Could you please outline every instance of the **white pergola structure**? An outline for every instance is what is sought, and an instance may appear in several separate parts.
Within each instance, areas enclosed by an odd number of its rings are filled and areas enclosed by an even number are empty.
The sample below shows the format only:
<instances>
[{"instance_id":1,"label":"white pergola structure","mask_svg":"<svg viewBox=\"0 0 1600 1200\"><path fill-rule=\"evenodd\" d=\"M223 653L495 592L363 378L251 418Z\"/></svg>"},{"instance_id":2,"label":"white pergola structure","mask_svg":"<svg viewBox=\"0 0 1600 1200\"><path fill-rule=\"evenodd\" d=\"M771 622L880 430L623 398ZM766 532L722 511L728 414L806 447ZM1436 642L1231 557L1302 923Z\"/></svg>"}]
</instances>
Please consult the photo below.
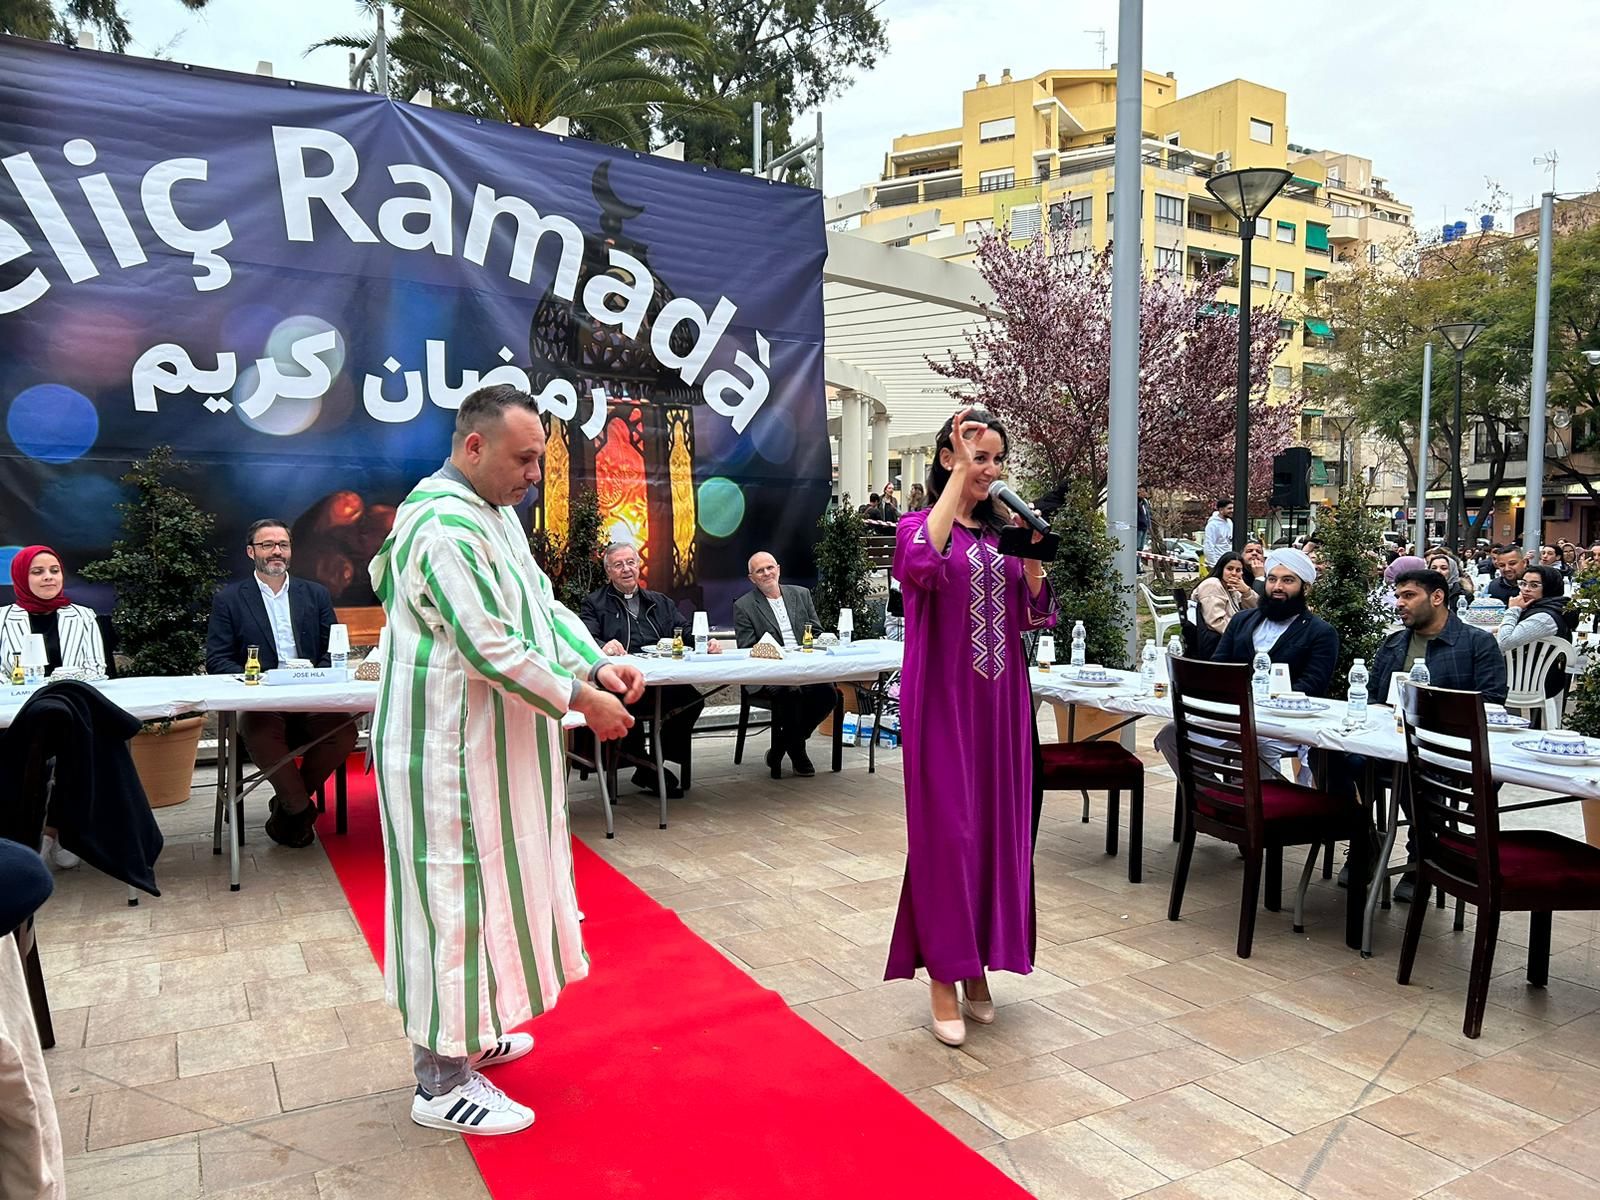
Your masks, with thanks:
<instances>
[{"instance_id":1,"label":"white pergola structure","mask_svg":"<svg viewBox=\"0 0 1600 1200\"><path fill-rule=\"evenodd\" d=\"M898 452L905 486L923 479L936 430L950 414L949 381L929 368L926 357L965 348L963 333L984 321L985 305L993 305L993 294L974 267L948 261L915 248L887 246L874 241L869 233L830 232L824 273L825 377L838 409L830 405L829 434L837 440L838 493L859 505L890 481L890 455ZM890 438L891 420L910 432Z\"/></svg>"}]
</instances>

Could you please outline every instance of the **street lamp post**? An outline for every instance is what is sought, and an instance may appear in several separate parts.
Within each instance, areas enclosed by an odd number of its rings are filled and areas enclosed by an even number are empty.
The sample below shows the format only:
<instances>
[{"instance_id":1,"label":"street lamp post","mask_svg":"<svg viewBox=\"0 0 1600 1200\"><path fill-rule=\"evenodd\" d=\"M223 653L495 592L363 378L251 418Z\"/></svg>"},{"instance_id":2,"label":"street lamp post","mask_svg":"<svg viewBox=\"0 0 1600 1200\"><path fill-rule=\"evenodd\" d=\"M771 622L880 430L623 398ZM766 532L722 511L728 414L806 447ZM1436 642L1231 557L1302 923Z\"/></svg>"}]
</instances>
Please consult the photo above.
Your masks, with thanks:
<instances>
[{"instance_id":1,"label":"street lamp post","mask_svg":"<svg viewBox=\"0 0 1600 1200\"><path fill-rule=\"evenodd\" d=\"M1249 435L1251 252L1256 219L1291 178L1291 172L1283 168L1241 168L1215 175L1205 181L1207 190L1237 220L1242 244L1241 251L1238 364L1237 368L1235 481L1233 498L1238 514L1234 524L1234 550L1242 553L1249 527Z\"/></svg>"},{"instance_id":2,"label":"street lamp post","mask_svg":"<svg viewBox=\"0 0 1600 1200\"><path fill-rule=\"evenodd\" d=\"M1455 384L1451 452L1451 485L1449 505L1449 526L1451 547L1459 556L1462 552L1461 539L1461 527L1464 514L1464 484L1461 468L1462 411L1462 387L1465 352L1486 327L1483 323L1469 321L1442 324L1435 327L1435 332L1439 333L1455 352Z\"/></svg>"}]
</instances>

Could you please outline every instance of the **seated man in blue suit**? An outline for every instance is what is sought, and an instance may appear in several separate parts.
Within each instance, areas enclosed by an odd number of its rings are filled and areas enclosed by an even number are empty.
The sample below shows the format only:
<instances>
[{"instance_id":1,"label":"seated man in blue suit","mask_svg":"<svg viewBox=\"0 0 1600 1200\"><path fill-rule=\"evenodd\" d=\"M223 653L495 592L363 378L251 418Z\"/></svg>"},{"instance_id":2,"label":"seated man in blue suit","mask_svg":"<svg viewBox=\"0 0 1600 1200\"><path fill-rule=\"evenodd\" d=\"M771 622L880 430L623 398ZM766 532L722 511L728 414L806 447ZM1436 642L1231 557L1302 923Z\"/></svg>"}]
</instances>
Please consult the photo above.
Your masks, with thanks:
<instances>
[{"instance_id":1,"label":"seated man in blue suit","mask_svg":"<svg viewBox=\"0 0 1600 1200\"><path fill-rule=\"evenodd\" d=\"M246 551L254 566L251 577L224 587L214 599L207 632L206 667L211 674L242 674L249 646L256 646L263 671L273 669L292 657L307 660L318 666L328 666L329 630L335 619L330 593L321 584L288 576L292 547L287 525L279 519L257 520L248 530ZM265 832L280 845L301 848L311 845L316 811L309 797L353 750L357 731L345 713L249 712L241 714L239 731L252 761L265 768L278 764L269 777L274 791ZM308 746L298 767L289 754L298 746Z\"/></svg>"},{"instance_id":2,"label":"seated man in blue suit","mask_svg":"<svg viewBox=\"0 0 1600 1200\"><path fill-rule=\"evenodd\" d=\"M1242 610L1230 620L1215 651L1212 661L1248 664L1263 650L1273 663L1287 664L1292 689L1314 698L1329 696L1339 655L1339 636L1331 625L1308 611L1308 594L1318 574L1313 561L1301 551L1286 547L1273 550L1266 558L1266 596L1256 608ZM1260 742L1263 774L1275 773L1280 759L1298 757L1297 781L1308 784L1311 778L1300 747L1264 738ZM1177 775L1175 725L1169 724L1158 733L1154 744Z\"/></svg>"}]
</instances>

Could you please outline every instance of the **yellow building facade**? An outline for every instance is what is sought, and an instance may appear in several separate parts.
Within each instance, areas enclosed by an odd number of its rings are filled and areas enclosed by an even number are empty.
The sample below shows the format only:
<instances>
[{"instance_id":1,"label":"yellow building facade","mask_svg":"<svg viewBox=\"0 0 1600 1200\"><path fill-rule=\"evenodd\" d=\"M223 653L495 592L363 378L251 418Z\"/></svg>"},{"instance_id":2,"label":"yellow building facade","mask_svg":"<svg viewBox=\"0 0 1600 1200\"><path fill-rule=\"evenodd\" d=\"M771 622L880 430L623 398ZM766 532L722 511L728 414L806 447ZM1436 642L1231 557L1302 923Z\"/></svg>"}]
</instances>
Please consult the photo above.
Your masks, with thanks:
<instances>
[{"instance_id":1,"label":"yellow building facade","mask_svg":"<svg viewBox=\"0 0 1600 1200\"><path fill-rule=\"evenodd\" d=\"M1238 79L1183 97L1173 75L1146 72L1143 81L1142 194L1139 203L1140 257L1146 273L1194 276L1221 267L1229 272L1220 299L1236 306L1239 236L1236 222L1205 188L1206 178L1223 170L1263 166L1290 169L1293 179L1258 221L1252 249L1252 302L1258 306L1282 297L1285 345L1274 365L1271 396L1284 403L1316 392L1316 376L1326 373L1334 338L1326 323L1312 315L1316 290L1341 261L1364 259L1368 232L1385 236L1410 223L1410 210L1384 191L1375 197L1369 160L1297 146L1289 140L1286 93ZM927 231L904 239L944 258L969 258L981 233L1008 221L1013 238L1026 239L1075 219L1072 250L1099 251L1115 241L1120 204L1113 187L1116 72L1111 70L1052 71L1016 79L1006 70L995 83L983 76L962 94L960 126L897 137L886 157L872 210L861 217L863 227L920 214ZM1307 417L1318 420L1323 413L1308 406ZM1384 216L1367 216L1381 203Z\"/></svg>"}]
</instances>

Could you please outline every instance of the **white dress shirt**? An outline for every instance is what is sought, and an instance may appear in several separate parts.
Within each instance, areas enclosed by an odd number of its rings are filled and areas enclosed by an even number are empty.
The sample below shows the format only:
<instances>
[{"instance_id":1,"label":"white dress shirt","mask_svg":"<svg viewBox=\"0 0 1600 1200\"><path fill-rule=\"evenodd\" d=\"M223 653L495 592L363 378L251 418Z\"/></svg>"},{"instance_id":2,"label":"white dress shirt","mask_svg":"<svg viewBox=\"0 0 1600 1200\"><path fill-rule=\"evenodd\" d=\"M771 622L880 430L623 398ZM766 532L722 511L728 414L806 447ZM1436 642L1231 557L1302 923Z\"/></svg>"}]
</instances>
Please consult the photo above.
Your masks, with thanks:
<instances>
[{"instance_id":1,"label":"white dress shirt","mask_svg":"<svg viewBox=\"0 0 1600 1200\"><path fill-rule=\"evenodd\" d=\"M794 648L799 644L787 611L786 605L780 593L778 599L766 598L772 609L781 633L784 646L788 648Z\"/></svg>"},{"instance_id":2,"label":"white dress shirt","mask_svg":"<svg viewBox=\"0 0 1600 1200\"><path fill-rule=\"evenodd\" d=\"M284 665L291 659L302 656L298 654L295 644L289 598L289 579L285 574L283 586L275 593L257 574L256 581L260 589L273 635L279 664Z\"/></svg>"}]
</instances>

